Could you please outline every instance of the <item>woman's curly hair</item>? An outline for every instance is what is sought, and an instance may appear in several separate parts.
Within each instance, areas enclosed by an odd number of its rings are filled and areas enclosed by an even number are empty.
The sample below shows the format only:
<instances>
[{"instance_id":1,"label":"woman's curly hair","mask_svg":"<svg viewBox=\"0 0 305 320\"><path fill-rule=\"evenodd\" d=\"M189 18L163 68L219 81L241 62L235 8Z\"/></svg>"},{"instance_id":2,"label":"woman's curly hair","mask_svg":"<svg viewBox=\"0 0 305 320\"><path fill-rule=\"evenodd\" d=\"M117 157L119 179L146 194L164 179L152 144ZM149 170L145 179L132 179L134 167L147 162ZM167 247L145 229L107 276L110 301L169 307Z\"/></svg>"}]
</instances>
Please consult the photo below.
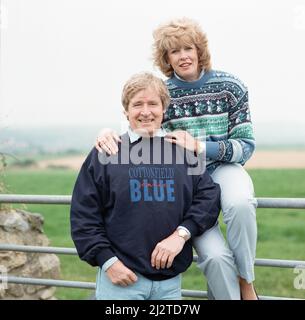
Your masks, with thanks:
<instances>
[{"instance_id":1,"label":"woman's curly hair","mask_svg":"<svg viewBox=\"0 0 305 320\"><path fill-rule=\"evenodd\" d=\"M202 30L198 23L188 18L182 18L180 19L176 19L158 27L153 33L154 40L153 49L153 56L154 64L160 69L162 73L168 77L172 76L174 70L168 62L168 50L174 48L179 48L186 45L195 45L198 53L198 62L200 70L209 71L211 68L211 59L208 47L208 42L206 34Z\"/></svg>"}]
</instances>

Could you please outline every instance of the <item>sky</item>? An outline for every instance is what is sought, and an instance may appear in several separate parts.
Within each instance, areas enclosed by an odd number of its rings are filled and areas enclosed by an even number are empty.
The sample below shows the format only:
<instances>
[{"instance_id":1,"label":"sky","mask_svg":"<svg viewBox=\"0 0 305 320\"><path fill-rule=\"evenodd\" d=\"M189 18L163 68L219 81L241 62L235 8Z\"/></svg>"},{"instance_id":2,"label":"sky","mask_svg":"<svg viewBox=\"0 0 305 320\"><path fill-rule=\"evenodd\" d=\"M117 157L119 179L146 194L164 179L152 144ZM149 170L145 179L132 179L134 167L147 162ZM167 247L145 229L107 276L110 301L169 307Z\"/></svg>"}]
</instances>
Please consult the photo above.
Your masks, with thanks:
<instances>
[{"instance_id":1,"label":"sky","mask_svg":"<svg viewBox=\"0 0 305 320\"><path fill-rule=\"evenodd\" d=\"M109 1L93 0L1 0L0 77L0 127L67 125L104 125L124 120L120 98L123 85L132 74L142 71L151 71L164 78L153 65L151 57L152 33L157 26L174 18L186 16L196 20L207 34L212 58L212 68L229 72L237 76L248 86L251 112L254 123L270 123L277 124L280 131L285 125L305 125L305 61L305 0L250 0L246 1L240 0L150 0L113 0Z\"/></svg>"}]
</instances>

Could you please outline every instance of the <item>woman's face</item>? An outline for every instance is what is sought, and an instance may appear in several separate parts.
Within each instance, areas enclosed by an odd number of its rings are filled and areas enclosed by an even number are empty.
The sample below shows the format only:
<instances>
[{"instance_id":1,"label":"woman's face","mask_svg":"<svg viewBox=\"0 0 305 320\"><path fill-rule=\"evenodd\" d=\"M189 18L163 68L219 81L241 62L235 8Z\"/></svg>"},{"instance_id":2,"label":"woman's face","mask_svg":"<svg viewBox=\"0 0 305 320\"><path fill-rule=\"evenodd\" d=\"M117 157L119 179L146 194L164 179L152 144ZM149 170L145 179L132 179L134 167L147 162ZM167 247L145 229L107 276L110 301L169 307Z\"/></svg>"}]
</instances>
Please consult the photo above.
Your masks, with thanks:
<instances>
[{"instance_id":1,"label":"woman's face","mask_svg":"<svg viewBox=\"0 0 305 320\"><path fill-rule=\"evenodd\" d=\"M182 45L184 46L169 49L167 53L168 62L172 67L177 74L182 78L187 81L193 81L198 79L200 72L198 62L198 54L197 49L195 45Z\"/></svg>"}]
</instances>

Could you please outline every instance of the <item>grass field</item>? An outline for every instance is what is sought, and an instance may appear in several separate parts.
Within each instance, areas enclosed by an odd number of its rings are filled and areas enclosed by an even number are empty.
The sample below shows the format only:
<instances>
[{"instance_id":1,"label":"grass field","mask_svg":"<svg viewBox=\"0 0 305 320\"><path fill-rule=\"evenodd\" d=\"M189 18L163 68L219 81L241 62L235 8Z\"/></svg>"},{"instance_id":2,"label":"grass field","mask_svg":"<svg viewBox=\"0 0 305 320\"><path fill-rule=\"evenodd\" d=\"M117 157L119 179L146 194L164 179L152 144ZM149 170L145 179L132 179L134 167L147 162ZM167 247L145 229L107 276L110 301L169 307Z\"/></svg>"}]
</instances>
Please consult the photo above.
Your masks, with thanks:
<instances>
[{"instance_id":1,"label":"grass field","mask_svg":"<svg viewBox=\"0 0 305 320\"><path fill-rule=\"evenodd\" d=\"M267 258L305 260L305 210L281 209L257 209L258 235L257 258ZM61 170L31 171L14 170L7 171L4 179L8 187L9 193L30 194L59 194L70 195L78 172ZM257 197L305 197L305 169L293 170L248 170L254 182ZM305 290L298 290L294 288L293 283L296 276L292 269L287 269L256 267L256 279L255 283L258 293L262 295L288 296L299 298L305 298ZM45 217L44 229L51 242L51 246L73 247L70 237L69 218L69 206L59 205L26 205L28 211L41 213ZM78 257L60 255L62 279L85 281L95 281L95 269L80 261ZM191 268L183 275L183 288L199 290L206 289L206 282L194 263ZM56 291L56 297L60 299L85 299L92 293L88 290L59 288ZM225 233L225 226L221 223L222 228Z\"/></svg>"}]
</instances>

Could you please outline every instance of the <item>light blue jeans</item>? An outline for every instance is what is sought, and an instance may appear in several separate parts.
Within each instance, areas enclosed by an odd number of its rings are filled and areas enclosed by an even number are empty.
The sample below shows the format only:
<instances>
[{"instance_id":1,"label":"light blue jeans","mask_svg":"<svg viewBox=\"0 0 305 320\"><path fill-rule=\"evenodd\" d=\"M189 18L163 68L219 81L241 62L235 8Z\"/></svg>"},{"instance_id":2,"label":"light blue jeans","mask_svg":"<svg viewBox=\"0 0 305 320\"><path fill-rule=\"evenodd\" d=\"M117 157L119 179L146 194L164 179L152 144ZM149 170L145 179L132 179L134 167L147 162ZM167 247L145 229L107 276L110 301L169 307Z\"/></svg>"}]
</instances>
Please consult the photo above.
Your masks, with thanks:
<instances>
[{"instance_id":1,"label":"light blue jeans","mask_svg":"<svg viewBox=\"0 0 305 320\"><path fill-rule=\"evenodd\" d=\"M193 243L198 255L198 266L206 276L208 283L210 297L217 299L240 299L240 290L238 276L242 277L250 284L254 279L254 263L255 257L257 236L256 213L257 202L254 196L254 190L251 178L240 164L223 164L214 171L211 176L214 182L219 183L221 190L221 205L224 222L227 228L227 245L218 225L216 225L200 236L194 239Z\"/></svg>"},{"instance_id":2,"label":"light blue jeans","mask_svg":"<svg viewBox=\"0 0 305 320\"><path fill-rule=\"evenodd\" d=\"M118 285L114 285L109 278L105 272L98 268L96 283L96 299L99 300L181 300L181 275L166 280L158 281L153 281L146 278L140 274L136 273L138 280L134 284L124 287Z\"/></svg>"}]
</instances>

